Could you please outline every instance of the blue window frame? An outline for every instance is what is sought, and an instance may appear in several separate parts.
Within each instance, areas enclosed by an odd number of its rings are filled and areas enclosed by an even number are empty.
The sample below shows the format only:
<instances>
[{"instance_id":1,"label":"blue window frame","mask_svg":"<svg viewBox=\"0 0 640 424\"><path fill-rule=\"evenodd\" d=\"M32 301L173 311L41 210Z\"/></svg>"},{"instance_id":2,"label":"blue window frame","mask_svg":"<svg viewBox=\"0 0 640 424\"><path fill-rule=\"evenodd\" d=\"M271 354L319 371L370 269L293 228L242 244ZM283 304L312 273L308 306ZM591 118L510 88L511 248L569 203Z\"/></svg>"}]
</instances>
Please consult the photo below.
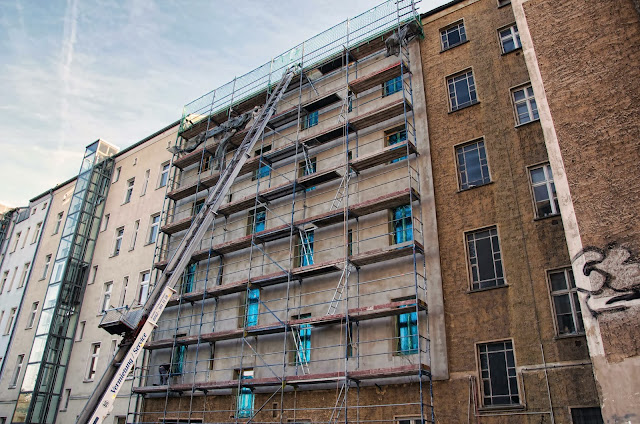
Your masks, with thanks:
<instances>
[{"instance_id":1,"label":"blue window frame","mask_svg":"<svg viewBox=\"0 0 640 424\"><path fill-rule=\"evenodd\" d=\"M318 123L319 112L317 110L312 112L311 112L303 118L302 127L302 129L307 129L317 125Z\"/></svg>"},{"instance_id":2,"label":"blue window frame","mask_svg":"<svg viewBox=\"0 0 640 424\"><path fill-rule=\"evenodd\" d=\"M387 137L387 143L388 145L392 145L400 143L404 141L406 141L407 137L406 129L401 129L403 130L396 131L388 134ZM407 156L403 156L403 157L392 160L391 163L395 163L403 160L407 158Z\"/></svg>"},{"instance_id":3,"label":"blue window frame","mask_svg":"<svg viewBox=\"0 0 640 424\"><path fill-rule=\"evenodd\" d=\"M197 264L194 263L188 266L184 273L182 289L182 293L188 293L192 292L195 286L195 279Z\"/></svg>"},{"instance_id":4,"label":"blue window frame","mask_svg":"<svg viewBox=\"0 0 640 424\"><path fill-rule=\"evenodd\" d=\"M254 405L254 395L249 387L241 387L239 393L238 392L236 418L248 418L252 416ZM240 372L240 376L241 380L253 379L253 369L245 369Z\"/></svg>"},{"instance_id":5,"label":"blue window frame","mask_svg":"<svg viewBox=\"0 0 640 424\"><path fill-rule=\"evenodd\" d=\"M183 374L184 364L186 357L187 346L176 346L174 350L172 361L172 366L171 373L177 375Z\"/></svg>"},{"instance_id":6,"label":"blue window frame","mask_svg":"<svg viewBox=\"0 0 640 424\"><path fill-rule=\"evenodd\" d=\"M400 91L403 89L402 78L403 77L399 76L385 82L384 85L383 96L387 96Z\"/></svg>"},{"instance_id":7,"label":"blue window frame","mask_svg":"<svg viewBox=\"0 0 640 424\"><path fill-rule=\"evenodd\" d=\"M249 217L248 228L252 229L253 232L259 232L265 230L266 226L266 209L262 208L258 208L253 210L249 212ZM248 234L252 234L249 231Z\"/></svg>"},{"instance_id":8,"label":"blue window frame","mask_svg":"<svg viewBox=\"0 0 640 424\"><path fill-rule=\"evenodd\" d=\"M258 324L258 316L260 313L260 289L250 289L247 295L247 311L245 319L245 327L251 327Z\"/></svg>"},{"instance_id":9,"label":"blue window frame","mask_svg":"<svg viewBox=\"0 0 640 424\"><path fill-rule=\"evenodd\" d=\"M198 214L203 207L206 199L201 199L199 200L194 202L192 211L192 215L194 215Z\"/></svg>"},{"instance_id":10,"label":"blue window frame","mask_svg":"<svg viewBox=\"0 0 640 424\"><path fill-rule=\"evenodd\" d=\"M412 216L411 205L405 205L393 209L392 214L393 222L392 220L393 239L393 243L396 244L413 240Z\"/></svg>"},{"instance_id":11,"label":"blue window frame","mask_svg":"<svg viewBox=\"0 0 640 424\"><path fill-rule=\"evenodd\" d=\"M262 155L263 157L259 167L255 172L255 176L254 179L258 179L269 176L270 174L271 167L267 164L265 160L264 155L271 150L271 145L263 146L262 149L255 152L255 156L259 157Z\"/></svg>"},{"instance_id":12,"label":"blue window frame","mask_svg":"<svg viewBox=\"0 0 640 424\"><path fill-rule=\"evenodd\" d=\"M417 312L414 310L413 312L405 313L398 316L398 334L399 338L398 343L398 353L403 355L414 354L418 353L419 347L419 340L417 324ZM408 305L407 307L415 308L415 305Z\"/></svg>"},{"instance_id":13,"label":"blue window frame","mask_svg":"<svg viewBox=\"0 0 640 424\"><path fill-rule=\"evenodd\" d=\"M301 266L306 266L314 264L314 256L313 258L314 250L314 230L303 232L303 234L300 238L299 255Z\"/></svg>"},{"instance_id":14,"label":"blue window frame","mask_svg":"<svg viewBox=\"0 0 640 424\"><path fill-rule=\"evenodd\" d=\"M309 163L304 160L299 163L299 173L300 177L306 176L315 173L317 169L316 164L317 162L315 157L309 159ZM314 186L306 189L305 191L308 192L313 190L317 187Z\"/></svg>"},{"instance_id":15,"label":"blue window frame","mask_svg":"<svg viewBox=\"0 0 640 424\"><path fill-rule=\"evenodd\" d=\"M309 364L310 360L311 348L311 324L304 324L298 327L300 344L299 345L296 354L296 364ZM299 319L310 318L312 314L304 314L297 317Z\"/></svg>"}]
</instances>

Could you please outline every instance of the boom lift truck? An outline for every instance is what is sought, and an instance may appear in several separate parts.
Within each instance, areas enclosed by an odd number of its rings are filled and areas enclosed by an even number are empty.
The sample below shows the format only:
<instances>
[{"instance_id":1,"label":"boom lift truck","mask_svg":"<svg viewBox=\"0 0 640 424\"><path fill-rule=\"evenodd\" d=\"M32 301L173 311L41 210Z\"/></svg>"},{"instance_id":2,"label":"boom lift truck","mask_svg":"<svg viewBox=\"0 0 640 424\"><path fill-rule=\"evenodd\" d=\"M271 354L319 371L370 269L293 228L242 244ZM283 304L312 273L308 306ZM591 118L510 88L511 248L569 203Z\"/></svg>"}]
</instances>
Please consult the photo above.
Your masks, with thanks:
<instances>
[{"instance_id":1,"label":"boom lift truck","mask_svg":"<svg viewBox=\"0 0 640 424\"><path fill-rule=\"evenodd\" d=\"M124 314L114 311L118 315L114 318L106 316L99 326L112 334L123 335L123 339L117 351L77 420L78 424L101 424L113 408L116 397L125 379L135 364L174 291L173 287L178 283L193 254L208 228L213 223L218 210L247 159L255 144L262 134L268 122L276 110L276 106L282 97L295 74L300 71L299 65L288 68L270 96L229 163L222 173L217 183L207 198L203 207L193 220L191 225L155 286L141 310Z\"/></svg>"}]
</instances>

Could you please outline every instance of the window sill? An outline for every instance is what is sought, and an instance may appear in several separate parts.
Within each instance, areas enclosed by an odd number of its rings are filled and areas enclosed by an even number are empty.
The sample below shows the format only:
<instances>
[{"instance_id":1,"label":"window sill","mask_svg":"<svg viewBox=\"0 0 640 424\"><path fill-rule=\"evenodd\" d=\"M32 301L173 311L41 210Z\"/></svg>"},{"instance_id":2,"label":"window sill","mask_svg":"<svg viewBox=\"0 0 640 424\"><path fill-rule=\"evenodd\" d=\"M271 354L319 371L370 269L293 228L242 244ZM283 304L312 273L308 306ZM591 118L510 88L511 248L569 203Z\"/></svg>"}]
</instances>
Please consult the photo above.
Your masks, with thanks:
<instances>
[{"instance_id":1,"label":"window sill","mask_svg":"<svg viewBox=\"0 0 640 424\"><path fill-rule=\"evenodd\" d=\"M474 186L463 189L460 189L455 192L457 193L461 193L469 191L475 189L493 184L494 184L494 181L490 181L488 182L483 184L475 185Z\"/></svg>"},{"instance_id":2,"label":"window sill","mask_svg":"<svg viewBox=\"0 0 640 424\"><path fill-rule=\"evenodd\" d=\"M457 108L459 109L449 111L448 114L452 114L460 111L471 107L477 105L481 103L480 101L476 101L476 102Z\"/></svg>"},{"instance_id":3,"label":"window sill","mask_svg":"<svg viewBox=\"0 0 640 424\"><path fill-rule=\"evenodd\" d=\"M575 333L559 335L554 336L554 340L572 339L575 338L584 338L586 337L586 333L582 332L584 333Z\"/></svg>"},{"instance_id":4,"label":"window sill","mask_svg":"<svg viewBox=\"0 0 640 424\"><path fill-rule=\"evenodd\" d=\"M17 385L12 385L7 387L9 388L7 389L13 389L17 388Z\"/></svg>"},{"instance_id":5,"label":"window sill","mask_svg":"<svg viewBox=\"0 0 640 424\"><path fill-rule=\"evenodd\" d=\"M442 49L439 53L441 54L448 51L453 49L457 47L465 44L469 42L469 39L466 40L460 43L456 44L445 49Z\"/></svg>"},{"instance_id":6,"label":"window sill","mask_svg":"<svg viewBox=\"0 0 640 424\"><path fill-rule=\"evenodd\" d=\"M466 292L467 294L471 294L473 293L489 291L497 289L508 288L509 286L509 284L502 284L504 285L499 285L497 286L484 288L476 289L471 289Z\"/></svg>"},{"instance_id":7,"label":"window sill","mask_svg":"<svg viewBox=\"0 0 640 424\"><path fill-rule=\"evenodd\" d=\"M505 8L503 7L510 6L511 4L511 2L507 2L509 3L502 4L500 5L499 3L498 8L498 9Z\"/></svg>"},{"instance_id":8,"label":"window sill","mask_svg":"<svg viewBox=\"0 0 640 424\"><path fill-rule=\"evenodd\" d=\"M503 411L518 410L522 410L526 409L526 406L522 404L513 404L512 405L508 405L486 406L482 406L478 408L478 412L494 412Z\"/></svg>"},{"instance_id":9,"label":"window sill","mask_svg":"<svg viewBox=\"0 0 640 424\"><path fill-rule=\"evenodd\" d=\"M148 242L143 245L143 247L145 247L151 245L155 245L156 242L154 241L152 242Z\"/></svg>"},{"instance_id":10,"label":"window sill","mask_svg":"<svg viewBox=\"0 0 640 424\"><path fill-rule=\"evenodd\" d=\"M84 378L83 383L91 383L95 380L91 379L85 379Z\"/></svg>"},{"instance_id":11,"label":"window sill","mask_svg":"<svg viewBox=\"0 0 640 424\"><path fill-rule=\"evenodd\" d=\"M560 218L561 216L561 214L557 213L558 214L553 214L542 217L538 217L534 218L534 221L543 221L549 219L556 218Z\"/></svg>"},{"instance_id":12,"label":"window sill","mask_svg":"<svg viewBox=\"0 0 640 424\"><path fill-rule=\"evenodd\" d=\"M535 123L540 121L540 119L538 118L524 123L516 124L514 128L519 128L530 124Z\"/></svg>"},{"instance_id":13,"label":"window sill","mask_svg":"<svg viewBox=\"0 0 640 424\"><path fill-rule=\"evenodd\" d=\"M502 52L501 56L505 56L515 52L520 52L522 51L522 47L517 47L519 48L516 48L507 52Z\"/></svg>"}]
</instances>

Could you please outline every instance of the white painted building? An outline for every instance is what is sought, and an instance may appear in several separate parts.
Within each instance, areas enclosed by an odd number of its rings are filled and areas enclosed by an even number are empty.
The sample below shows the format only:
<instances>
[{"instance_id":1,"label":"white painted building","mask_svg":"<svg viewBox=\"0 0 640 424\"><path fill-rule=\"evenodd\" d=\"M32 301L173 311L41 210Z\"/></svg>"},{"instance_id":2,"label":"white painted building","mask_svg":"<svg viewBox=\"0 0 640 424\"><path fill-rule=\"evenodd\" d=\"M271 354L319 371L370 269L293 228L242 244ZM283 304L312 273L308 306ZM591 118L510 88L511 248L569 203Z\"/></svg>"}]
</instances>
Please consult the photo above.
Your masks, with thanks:
<instances>
[{"instance_id":1,"label":"white painted building","mask_svg":"<svg viewBox=\"0 0 640 424\"><path fill-rule=\"evenodd\" d=\"M21 330L16 325L18 314L26 308L30 318L27 323L27 328L34 325L38 310L39 301L28 305L22 305L22 300L29 281L35 280L31 277L34 260L50 205L51 194L46 192L30 201L29 206L20 208L12 216L12 227L6 235L6 240L2 247L4 254L0 269L0 373L4 372L6 354L16 330Z\"/></svg>"}]
</instances>

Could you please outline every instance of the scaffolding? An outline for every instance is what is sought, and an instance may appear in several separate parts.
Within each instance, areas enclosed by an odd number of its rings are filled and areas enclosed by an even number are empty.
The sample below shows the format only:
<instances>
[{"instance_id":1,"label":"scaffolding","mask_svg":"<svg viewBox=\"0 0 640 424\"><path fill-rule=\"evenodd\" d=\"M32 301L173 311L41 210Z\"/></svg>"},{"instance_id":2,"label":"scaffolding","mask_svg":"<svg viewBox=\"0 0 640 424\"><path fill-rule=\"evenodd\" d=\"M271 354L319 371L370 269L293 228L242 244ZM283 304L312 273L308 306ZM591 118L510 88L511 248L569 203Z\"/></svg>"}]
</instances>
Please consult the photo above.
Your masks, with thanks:
<instances>
[{"instance_id":1,"label":"scaffolding","mask_svg":"<svg viewBox=\"0 0 640 424\"><path fill-rule=\"evenodd\" d=\"M411 63L410 46L400 38L398 55L389 55L389 41L420 20L412 0L387 1L300 44L277 58L184 106L162 216L162 234L156 245L155 267L162 271L169 261L227 162L247 133L251 121L285 72L293 66L300 67L256 146L255 155L245 163L229 195L201 242L146 347L146 354L133 379L127 422L391 422L402 417L434 423L427 316L425 266L417 140L414 123ZM402 387L395 396L385 396L386 387Z\"/></svg>"}]
</instances>

